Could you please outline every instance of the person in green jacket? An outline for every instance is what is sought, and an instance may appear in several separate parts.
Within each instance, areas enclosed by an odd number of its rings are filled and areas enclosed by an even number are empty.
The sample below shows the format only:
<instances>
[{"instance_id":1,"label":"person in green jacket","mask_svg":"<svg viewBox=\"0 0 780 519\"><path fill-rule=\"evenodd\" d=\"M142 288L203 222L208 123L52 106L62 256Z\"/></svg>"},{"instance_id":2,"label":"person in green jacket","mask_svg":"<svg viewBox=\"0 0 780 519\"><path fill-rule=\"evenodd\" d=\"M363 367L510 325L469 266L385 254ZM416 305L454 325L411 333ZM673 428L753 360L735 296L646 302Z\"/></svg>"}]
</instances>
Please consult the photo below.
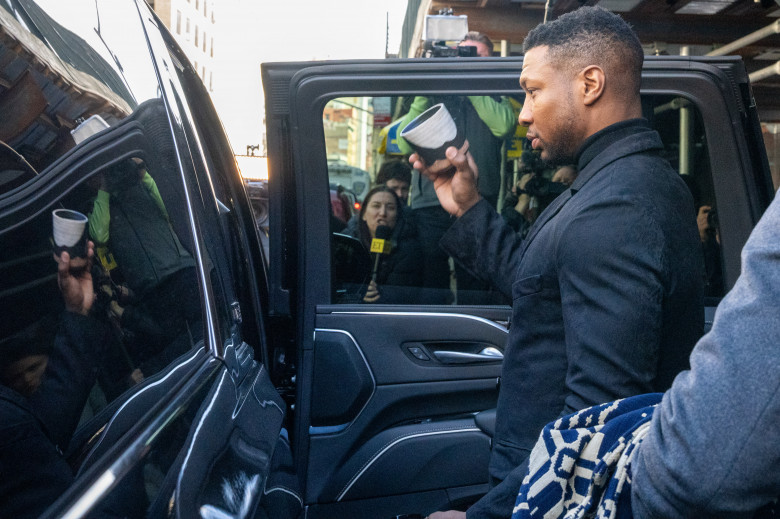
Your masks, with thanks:
<instances>
[{"instance_id":1,"label":"person in green jacket","mask_svg":"<svg viewBox=\"0 0 780 519\"><path fill-rule=\"evenodd\" d=\"M501 163L503 159L502 142L514 134L517 123L513 109L508 99L502 96L445 96L437 97L415 96L409 110L401 119L398 129L398 145L403 154L411 154L414 150L400 135L404 128L415 118L432 106L440 102L444 104L458 125L462 127L472 155L479 171L478 188L480 194L496 209L501 187ZM439 246L439 240L451 223L450 215L442 208L434 190L432 182L415 170L412 175L410 202L414 219L418 227L425 268L424 277L424 286L430 296L428 303L448 303L450 280L448 257ZM479 304L496 303L488 292L492 289L456 265L457 289L457 304ZM493 52L493 44L487 36L477 32L469 32L458 46L476 46L478 56L489 57Z\"/></svg>"},{"instance_id":2,"label":"person in green jacket","mask_svg":"<svg viewBox=\"0 0 780 519\"><path fill-rule=\"evenodd\" d=\"M147 375L164 367L176 355L189 349L189 339L199 336L200 306L197 286L194 259L185 248L171 225L169 215L156 184L143 162L137 159L128 159L114 166L101 176L100 185L89 218L90 237L95 243L103 267L112 272L112 281L116 281L114 268L121 273L122 284L111 283L114 289L109 306L110 312L123 328L137 337L128 348L134 365L142 365L141 371ZM180 346L170 348L174 342Z\"/></svg>"}]
</instances>

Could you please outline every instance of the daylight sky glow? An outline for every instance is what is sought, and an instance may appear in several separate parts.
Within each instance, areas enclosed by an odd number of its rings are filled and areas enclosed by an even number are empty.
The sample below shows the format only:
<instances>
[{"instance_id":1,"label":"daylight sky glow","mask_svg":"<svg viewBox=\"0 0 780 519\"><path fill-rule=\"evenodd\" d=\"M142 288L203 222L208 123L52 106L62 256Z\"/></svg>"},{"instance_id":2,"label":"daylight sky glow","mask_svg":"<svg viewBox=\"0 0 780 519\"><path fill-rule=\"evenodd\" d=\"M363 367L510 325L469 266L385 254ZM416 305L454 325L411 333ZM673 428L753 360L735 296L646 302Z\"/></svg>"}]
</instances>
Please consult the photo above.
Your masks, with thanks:
<instances>
[{"instance_id":1,"label":"daylight sky glow","mask_svg":"<svg viewBox=\"0 0 780 519\"><path fill-rule=\"evenodd\" d=\"M263 103L260 75L260 63L268 61L302 61L331 59L384 58L387 18L389 12L390 36L390 53L397 53L407 0L335 0L327 2L308 0L223 0L224 8L231 6L228 12L220 11L219 25L225 32L219 33L215 39L221 47L215 47L215 82L212 98L236 153L246 153L246 146L259 143L262 131Z\"/></svg>"},{"instance_id":2,"label":"daylight sky glow","mask_svg":"<svg viewBox=\"0 0 780 519\"><path fill-rule=\"evenodd\" d=\"M245 154L248 146L262 143L264 106L260 74L260 63L272 61L303 61L337 59L384 58L389 24L389 53L397 53L407 0L219 0L215 0L216 26L215 38L213 101L230 140L234 153ZM102 26L109 46L123 56L143 56L125 48L138 43L124 38L121 28L110 26L122 18L116 14L126 11L130 17L137 11L131 3L116 4L114 0L38 0L56 20L92 43L100 53L105 47L96 36L95 27ZM123 66L129 75L137 68L148 72L148 63L142 58L138 63L124 61ZM97 17L96 5L104 13L111 12L114 16ZM142 99L156 95L152 92L135 92ZM110 62L110 54L103 56Z\"/></svg>"}]
</instances>

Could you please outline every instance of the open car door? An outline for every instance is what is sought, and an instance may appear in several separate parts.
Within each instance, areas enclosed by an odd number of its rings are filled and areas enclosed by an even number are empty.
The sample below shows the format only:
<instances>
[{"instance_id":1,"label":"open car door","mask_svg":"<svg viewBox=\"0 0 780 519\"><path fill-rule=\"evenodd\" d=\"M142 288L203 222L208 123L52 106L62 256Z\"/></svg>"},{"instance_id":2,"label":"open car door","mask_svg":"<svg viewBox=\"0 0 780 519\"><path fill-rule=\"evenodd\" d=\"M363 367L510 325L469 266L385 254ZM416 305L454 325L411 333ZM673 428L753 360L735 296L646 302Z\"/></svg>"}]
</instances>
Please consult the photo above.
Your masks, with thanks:
<instances>
[{"instance_id":1,"label":"open car door","mask_svg":"<svg viewBox=\"0 0 780 519\"><path fill-rule=\"evenodd\" d=\"M360 203L381 162L392 154L393 121L402 116L415 96L445 97L486 96L513 98L518 110L524 98L518 83L521 59L443 59L263 64L270 181L270 311L287 343L289 358L295 360L293 449L298 471L305 479L304 501L309 517L392 517L468 505L486 491L491 425L478 413L495 407L501 372L501 356L509 326L511 302L496 296L495 288L486 287L474 304L459 296L457 278L448 289L450 297L431 305L423 286L401 303L368 303L361 299L369 279L353 256L361 254L361 246L340 235L348 222L338 219L333 193L349 193ZM768 170L754 151L761 144L755 108L749 100L744 69L737 59L666 58L646 61L642 91L645 116L661 134L669 161L697 190L697 203L718 206L721 244L716 257L720 281L709 293L710 311L739 274L739 250L771 197L763 179ZM517 169L511 158L502 165L503 194L514 182ZM357 298L346 297L355 283L364 285ZM754 172L761 172L763 185L756 189ZM517 148L510 138L503 151Z\"/></svg>"}]
</instances>

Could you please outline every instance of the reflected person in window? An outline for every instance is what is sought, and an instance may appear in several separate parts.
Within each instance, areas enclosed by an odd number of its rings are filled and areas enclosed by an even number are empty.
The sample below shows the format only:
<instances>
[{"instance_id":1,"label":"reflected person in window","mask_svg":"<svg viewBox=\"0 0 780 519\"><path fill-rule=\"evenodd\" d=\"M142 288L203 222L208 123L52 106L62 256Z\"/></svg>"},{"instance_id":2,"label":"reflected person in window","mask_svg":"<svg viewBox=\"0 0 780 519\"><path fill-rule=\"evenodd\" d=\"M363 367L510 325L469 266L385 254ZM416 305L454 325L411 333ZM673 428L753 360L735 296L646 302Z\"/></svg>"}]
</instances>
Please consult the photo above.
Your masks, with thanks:
<instances>
[{"instance_id":1,"label":"reflected person in window","mask_svg":"<svg viewBox=\"0 0 780 519\"><path fill-rule=\"evenodd\" d=\"M130 296L120 297L125 291L119 291L115 294L121 305L113 300L110 307L123 326L134 334L135 338L128 348L133 361L146 376L158 371L180 354L189 349L201 334L199 293L197 287L194 259L184 247L172 226L169 215L156 184L143 162L137 159L128 159L112 167L100 177L100 185L89 218L90 235L98 247L107 249L113 254L123 281L130 290Z\"/></svg>"},{"instance_id":2,"label":"reflected person in window","mask_svg":"<svg viewBox=\"0 0 780 519\"><path fill-rule=\"evenodd\" d=\"M361 301L366 303L403 304L417 303L417 295L422 282L422 275L418 267L420 259L420 248L413 227L406 221L400 208L401 203L395 191L384 185L379 185L369 191L359 213L359 224L352 236L359 239L367 249L371 249L372 240L377 237L377 228L381 226L389 227L392 231L390 239L392 249L386 254L372 257L372 262L377 259L375 274L369 282Z\"/></svg>"},{"instance_id":3,"label":"reflected person in window","mask_svg":"<svg viewBox=\"0 0 780 519\"><path fill-rule=\"evenodd\" d=\"M75 476L62 454L67 448L96 379L96 369L104 352L101 340L104 336L104 328L99 321L89 316L95 298L89 266L94 254L94 245L89 241L87 259L71 258L67 252L55 257L58 266L57 279L65 305L52 348L47 349L47 363L42 377L34 383L11 387L0 385L0 466L4 475L0 480L0 517L37 517L69 487Z\"/></svg>"},{"instance_id":4,"label":"reflected person in window","mask_svg":"<svg viewBox=\"0 0 780 519\"><path fill-rule=\"evenodd\" d=\"M717 212L712 205L702 205L698 210L697 221L704 260L704 275L705 297L719 297L723 295L723 279L721 261L720 234Z\"/></svg>"}]
</instances>

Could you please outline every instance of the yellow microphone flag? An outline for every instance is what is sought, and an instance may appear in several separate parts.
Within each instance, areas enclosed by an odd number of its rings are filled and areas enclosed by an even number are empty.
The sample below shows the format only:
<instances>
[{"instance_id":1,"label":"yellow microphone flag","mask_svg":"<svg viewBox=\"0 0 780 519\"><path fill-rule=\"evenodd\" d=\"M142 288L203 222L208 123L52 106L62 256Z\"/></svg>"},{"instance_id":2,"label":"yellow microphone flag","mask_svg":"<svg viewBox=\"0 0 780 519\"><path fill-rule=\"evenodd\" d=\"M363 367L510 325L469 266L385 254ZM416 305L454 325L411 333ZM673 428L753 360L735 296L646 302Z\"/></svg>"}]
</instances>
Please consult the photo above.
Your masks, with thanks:
<instances>
[{"instance_id":1,"label":"yellow microphone flag","mask_svg":"<svg viewBox=\"0 0 780 519\"><path fill-rule=\"evenodd\" d=\"M372 253L387 254L390 252L391 244L389 240L374 238L371 243L370 252Z\"/></svg>"}]
</instances>

